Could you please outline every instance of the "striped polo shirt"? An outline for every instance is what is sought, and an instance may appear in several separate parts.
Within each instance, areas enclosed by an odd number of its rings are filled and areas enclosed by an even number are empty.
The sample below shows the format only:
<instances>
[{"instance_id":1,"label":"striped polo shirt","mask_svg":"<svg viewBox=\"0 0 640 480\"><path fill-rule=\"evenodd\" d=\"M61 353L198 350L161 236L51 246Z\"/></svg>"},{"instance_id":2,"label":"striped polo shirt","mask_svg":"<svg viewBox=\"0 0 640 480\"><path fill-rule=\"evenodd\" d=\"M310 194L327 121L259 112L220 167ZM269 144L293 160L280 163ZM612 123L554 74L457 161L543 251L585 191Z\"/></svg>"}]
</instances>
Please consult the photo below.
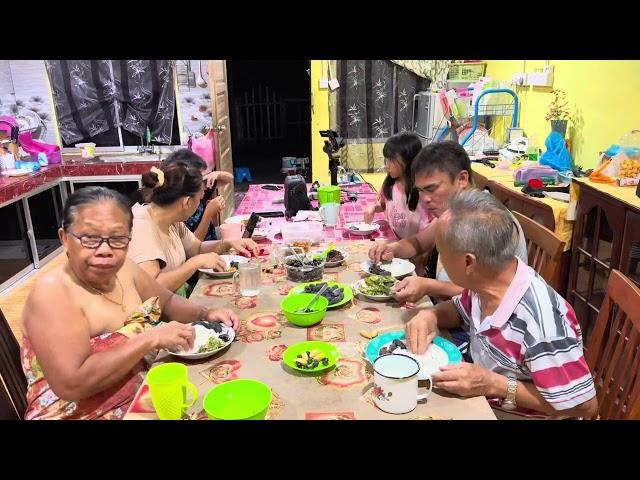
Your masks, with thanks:
<instances>
[{"instance_id":1,"label":"striped polo shirt","mask_svg":"<svg viewBox=\"0 0 640 480\"><path fill-rule=\"evenodd\" d=\"M596 394L593 379L583 354L583 344L581 330L572 307L556 292L529 266L517 258L518 265L515 276L496 311L482 321L480 299L477 294L468 290L452 299L469 331L470 339L470 351L473 361L494 372L504 375L514 372L518 380L533 383L541 395L554 409L559 411L569 409L594 398ZM535 412L522 410L523 414Z\"/></svg>"}]
</instances>

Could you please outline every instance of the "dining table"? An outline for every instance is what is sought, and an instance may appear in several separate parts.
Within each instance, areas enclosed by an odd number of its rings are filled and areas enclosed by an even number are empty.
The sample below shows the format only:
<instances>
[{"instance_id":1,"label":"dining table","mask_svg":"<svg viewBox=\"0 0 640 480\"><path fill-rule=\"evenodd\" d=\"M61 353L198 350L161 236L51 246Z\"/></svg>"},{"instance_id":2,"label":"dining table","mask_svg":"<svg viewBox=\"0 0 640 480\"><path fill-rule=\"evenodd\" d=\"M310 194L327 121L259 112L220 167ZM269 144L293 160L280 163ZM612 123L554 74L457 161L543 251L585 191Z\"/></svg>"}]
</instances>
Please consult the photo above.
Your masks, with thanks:
<instances>
[{"instance_id":1,"label":"dining table","mask_svg":"<svg viewBox=\"0 0 640 480\"><path fill-rule=\"evenodd\" d=\"M381 302L365 298L355 289L351 300L336 308L330 308L320 323L306 328L294 325L287 320L280 307L282 300L299 284L289 280L284 268L273 255L273 250L280 245L277 233L281 223L288 220L283 217L263 219L259 227L273 232L260 243L262 253L251 261L261 264L260 292L257 296L246 297L239 294L231 278L214 278L202 273L189 299L211 308L229 308L238 315L240 322L233 342L210 357L189 361L162 350L153 365L178 361L187 365L189 381L195 385L198 394L195 403L185 411L184 419L208 419L203 407L203 398L213 387L235 379L253 379L265 383L272 390L272 400L266 416L267 420L373 419L380 420L412 419L417 420L482 419L495 420L496 416L484 396L462 397L436 389L411 412L403 414L386 413L375 406L374 368L367 359L368 336L376 329L379 336L388 332L403 331L407 322L421 310L432 306L428 298L416 305L401 305L393 299ZM311 249L323 249L332 242L345 259L342 265L324 269L322 280L336 282L351 287L367 274L363 271L363 264L368 258L367 253L375 240L395 240L396 236L380 214L374 220L382 227L372 236L355 235L344 228L349 221L362 221L363 209L377 198L372 195L360 195L357 201L342 204L338 226L324 228L324 238ZM289 367L283 360L283 354L288 347L304 341L319 341L331 343L339 351L339 358L334 366L316 373L300 372ZM271 202L282 195L282 191L264 189L259 185L252 185L235 213L240 214L283 208L281 204ZM124 419L157 419L146 379L139 389ZM362 192L371 191L370 187L365 184L358 187Z\"/></svg>"}]
</instances>

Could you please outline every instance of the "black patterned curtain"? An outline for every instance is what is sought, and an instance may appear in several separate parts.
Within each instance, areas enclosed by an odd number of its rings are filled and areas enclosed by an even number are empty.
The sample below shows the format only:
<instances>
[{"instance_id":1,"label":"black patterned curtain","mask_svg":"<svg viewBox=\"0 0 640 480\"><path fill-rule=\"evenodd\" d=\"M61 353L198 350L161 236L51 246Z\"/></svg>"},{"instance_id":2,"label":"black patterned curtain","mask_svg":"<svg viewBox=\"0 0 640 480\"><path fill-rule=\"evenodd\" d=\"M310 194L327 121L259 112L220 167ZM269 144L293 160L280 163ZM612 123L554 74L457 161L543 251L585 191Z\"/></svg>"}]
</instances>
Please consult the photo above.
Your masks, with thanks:
<instances>
[{"instance_id":1,"label":"black patterned curtain","mask_svg":"<svg viewBox=\"0 0 640 480\"><path fill-rule=\"evenodd\" d=\"M360 171L372 172L383 168L382 147L385 141L395 133L412 130L413 97L416 93L427 89L430 82L406 69L387 60L340 60L336 62L337 78L340 84L335 101L335 116L337 128L347 145L341 155L341 162L344 167Z\"/></svg>"},{"instance_id":2,"label":"black patterned curtain","mask_svg":"<svg viewBox=\"0 0 640 480\"><path fill-rule=\"evenodd\" d=\"M169 60L49 60L45 62L51 85L61 136L66 144L72 144L81 140L90 138L115 128L121 127L132 133L144 137L148 126L153 142L171 144L173 120L175 109L175 94L173 86L173 63Z\"/></svg>"}]
</instances>

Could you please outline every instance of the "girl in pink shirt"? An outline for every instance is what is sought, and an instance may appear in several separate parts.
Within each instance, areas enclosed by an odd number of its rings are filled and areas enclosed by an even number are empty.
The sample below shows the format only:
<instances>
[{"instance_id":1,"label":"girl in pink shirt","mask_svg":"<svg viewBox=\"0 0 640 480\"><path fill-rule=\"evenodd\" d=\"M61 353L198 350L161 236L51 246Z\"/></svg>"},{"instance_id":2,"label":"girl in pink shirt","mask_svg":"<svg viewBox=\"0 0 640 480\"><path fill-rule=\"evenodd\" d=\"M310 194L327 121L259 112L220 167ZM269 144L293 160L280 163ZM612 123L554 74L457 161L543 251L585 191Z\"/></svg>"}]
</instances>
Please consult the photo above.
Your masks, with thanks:
<instances>
[{"instance_id":1,"label":"girl in pink shirt","mask_svg":"<svg viewBox=\"0 0 640 480\"><path fill-rule=\"evenodd\" d=\"M435 218L419 203L419 195L414 191L410 173L412 161L422 148L421 140L417 135L405 132L393 136L388 139L383 148L383 153L387 175L383 183L378 203L374 206L367 208L364 213L364 220L367 224L372 222L376 213L384 211L387 220L397 236L401 239L413 236L426 227Z\"/></svg>"}]
</instances>

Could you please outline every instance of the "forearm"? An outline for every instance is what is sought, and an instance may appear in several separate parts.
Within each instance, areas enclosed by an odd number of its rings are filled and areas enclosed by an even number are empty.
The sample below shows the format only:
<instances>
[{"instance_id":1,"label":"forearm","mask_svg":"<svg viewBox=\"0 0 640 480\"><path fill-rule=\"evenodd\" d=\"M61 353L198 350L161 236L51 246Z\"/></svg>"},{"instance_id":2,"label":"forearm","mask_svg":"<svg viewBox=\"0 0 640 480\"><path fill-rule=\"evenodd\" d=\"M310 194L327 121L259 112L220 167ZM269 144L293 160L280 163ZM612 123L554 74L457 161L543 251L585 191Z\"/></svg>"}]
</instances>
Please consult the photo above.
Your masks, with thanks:
<instances>
[{"instance_id":1,"label":"forearm","mask_svg":"<svg viewBox=\"0 0 640 480\"><path fill-rule=\"evenodd\" d=\"M204 314L208 308L196 302L174 294L168 299L163 308L163 319L185 323L190 323L204 318Z\"/></svg>"},{"instance_id":2,"label":"forearm","mask_svg":"<svg viewBox=\"0 0 640 480\"><path fill-rule=\"evenodd\" d=\"M434 296L444 300L447 300L462 293L464 289L453 283L452 282L435 280L436 279L424 278L424 289L426 295Z\"/></svg>"},{"instance_id":3,"label":"forearm","mask_svg":"<svg viewBox=\"0 0 640 480\"><path fill-rule=\"evenodd\" d=\"M199 253L207 253L214 252L212 253L222 254L230 249L229 243L224 240L212 240L210 241L206 241L201 243Z\"/></svg>"},{"instance_id":4,"label":"forearm","mask_svg":"<svg viewBox=\"0 0 640 480\"><path fill-rule=\"evenodd\" d=\"M209 228L213 218L213 216L206 208L201 219L195 231L194 230L194 235L202 242L205 238L209 230Z\"/></svg>"},{"instance_id":5,"label":"forearm","mask_svg":"<svg viewBox=\"0 0 640 480\"><path fill-rule=\"evenodd\" d=\"M195 272L199 267L197 257L191 257L177 269L167 272L160 273L156 278L158 282L169 290L174 292L180 288Z\"/></svg>"},{"instance_id":6,"label":"forearm","mask_svg":"<svg viewBox=\"0 0 640 480\"><path fill-rule=\"evenodd\" d=\"M597 400L594 398L582 404L570 409L561 410L557 410L543 398L534 384L530 382L517 381L516 398L516 403L518 407L530 409L557 417L585 417L589 418L594 414L597 407ZM507 384L508 380L506 376L493 372L490 383L485 394L486 398L506 398L507 394Z\"/></svg>"},{"instance_id":7,"label":"forearm","mask_svg":"<svg viewBox=\"0 0 640 480\"><path fill-rule=\"evenodd\" d=\"M394 244L394 257L399 258L408 259L416 256L420 253L419 248L419 244L414 237L408 237L410 238L400 240Z\"/></svg>"},{"instance_id":8,"label":"forearm","mask_svg":"<svg viewBox=\"0 0 640 480\"><path fill-rule=\"evenodd\" d=\"M216 179L218 187L223 186L225 186L229 184L233 183L234 179L233 175L231 173L224 171L219 171L218 170Z\"/></svg>"},{"instance_id":9,"label":"forearm","mask_svg":"<svg viewBox=\"0 0 640 480\"><path fill-rule=\"evenodd\" d=\"M148 353L157 347L154 342L153 337L146 332L130 338L120 345L90 355L82 364L75 375L73 375L74 383L53 390L60 397L70 401L77 401L90 397L111 387L122 381L141 360Z\"/></svg>"}]
</instances>

